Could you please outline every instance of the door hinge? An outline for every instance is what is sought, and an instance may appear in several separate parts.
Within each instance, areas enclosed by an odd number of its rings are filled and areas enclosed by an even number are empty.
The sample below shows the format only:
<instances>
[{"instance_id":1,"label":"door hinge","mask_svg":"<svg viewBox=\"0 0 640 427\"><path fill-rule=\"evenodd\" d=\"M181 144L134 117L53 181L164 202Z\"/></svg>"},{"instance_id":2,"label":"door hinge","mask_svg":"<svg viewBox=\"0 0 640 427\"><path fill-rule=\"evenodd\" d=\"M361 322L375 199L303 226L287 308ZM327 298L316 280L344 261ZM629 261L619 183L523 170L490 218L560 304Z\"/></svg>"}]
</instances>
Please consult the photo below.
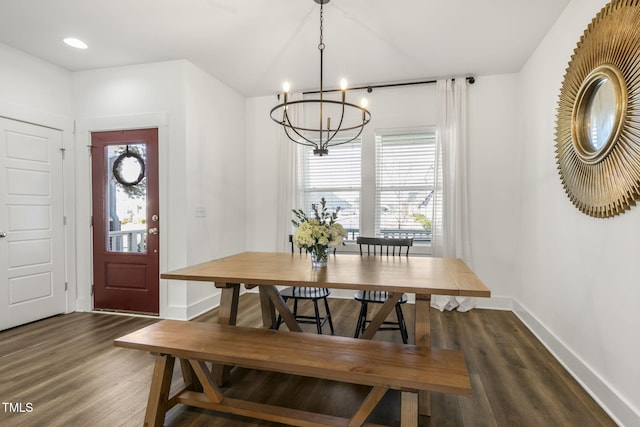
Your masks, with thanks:
<instances>
[{"instance_id":1,"label":"door hinge","mask_svg":"<svg viewBox=\"0 0 640 427\"><path fill-rule=\"evenodd\" d=\"M63 225L65 225L66 227L67 223L67 216L63 216Z\"/></svg>"},{"instance_id":2,"label":"door hinge","mask_svg":"<svg viewBox=\"0 0 640 427\"><path fill-rule=\"evenodd\" d=\"M65 282L65 291L69 290L68 289L68 282Z\"/></svg>"},{"instance_id":3,"label":"door hinge","mask_svg":"<svg viewBox=\"0 0 640 427\"><path fill-rule=\"evenodd\" d=\"M94 295L94 291L95 287L94 285L91 285L91 293L92 297Z\"/></svg>"},{"instance_id":4,"label":"door hinge","mask_svg":"<svg viewBox=\"0 0 640 427\"><path fill-rule=\"evenodd\" d=\"M60 148L61 154L63 161L65 158L65 156L66 148Z\"/></svg>"}]
</instances>

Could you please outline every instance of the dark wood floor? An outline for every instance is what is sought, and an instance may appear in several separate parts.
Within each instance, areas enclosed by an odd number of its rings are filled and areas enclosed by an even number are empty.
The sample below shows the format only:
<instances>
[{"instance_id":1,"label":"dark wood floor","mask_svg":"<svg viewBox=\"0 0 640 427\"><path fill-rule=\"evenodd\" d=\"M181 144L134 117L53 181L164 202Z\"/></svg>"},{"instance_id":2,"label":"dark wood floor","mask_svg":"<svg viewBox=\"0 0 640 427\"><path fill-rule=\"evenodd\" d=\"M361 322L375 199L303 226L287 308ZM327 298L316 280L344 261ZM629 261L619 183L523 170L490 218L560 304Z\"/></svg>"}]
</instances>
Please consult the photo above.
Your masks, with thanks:
<instances>
[{"instance_id":1,"label":"dark wood floor","mask_svg":"<svg viewBox=\"0 0 640 427\"><path fill-rule=\"evenodd\" d=\"M92 313L71 313L0 332L0 401L22 405L23 413L11 413L6 405L0 406L0 426L142 426L153 364L153 357L143 352L113 347L111 340L156 321L148 318ZM473 389L472 397L457 397L433 393L432 416L420 419L423 426L615 426L608 416L570 376L511 312L476 309L467 313L432 311L433 347L463 350L467 362ZM265 372L236 369L232 371L233 387L226 390L226 394L268 403L348 416L367 392L367 388ZM165 426L220 426L231 427L272 426L276 424L178 406L168 413ZM330 302L337 335L352 335L359 307L355 301L332 299ZM391 391L371 416L372 421L396 425L399 417L399 396ZM261 323L257 294L242 295L238 324L258 327ZM398 332L379 332L375 339L400 341ZM414 305L405 305L405 311L409 326L413 325ZM215 310L200 317L197 321L215 321L218 314ZM173 384L178 385L180 377L176 370Z\"/></svg>"}]
</instances>

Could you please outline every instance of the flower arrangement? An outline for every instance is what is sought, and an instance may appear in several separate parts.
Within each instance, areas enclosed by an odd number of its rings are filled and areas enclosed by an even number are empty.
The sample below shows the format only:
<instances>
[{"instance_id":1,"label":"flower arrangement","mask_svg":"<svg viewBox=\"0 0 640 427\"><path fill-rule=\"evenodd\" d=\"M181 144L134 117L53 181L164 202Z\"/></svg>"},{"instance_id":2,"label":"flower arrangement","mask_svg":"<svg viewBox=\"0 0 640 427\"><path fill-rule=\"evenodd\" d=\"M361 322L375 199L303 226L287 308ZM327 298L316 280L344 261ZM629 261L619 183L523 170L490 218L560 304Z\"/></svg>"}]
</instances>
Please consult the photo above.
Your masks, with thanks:
<instances>
[{"instance_id":1,"label":"flower arrangement","mask_svg":"<svg viewBox=\"0 0 640 427\"><path fill-rule=\"evenodd\" d=\"M297 228L293 236L293 242L296 247L302 248L311 253L313 257L321 264L326 264L327 258L327 249L337 247L344 244L344 239L347 234L342 225L336 222L339 210L339 206L334 212L328 212L324 196L320 203L320 211L317 204L312 204L312 208L313 214L311 218L301 209L295 209L292 211L296 217L292 222Z\"/></svg>"}]
</instances>

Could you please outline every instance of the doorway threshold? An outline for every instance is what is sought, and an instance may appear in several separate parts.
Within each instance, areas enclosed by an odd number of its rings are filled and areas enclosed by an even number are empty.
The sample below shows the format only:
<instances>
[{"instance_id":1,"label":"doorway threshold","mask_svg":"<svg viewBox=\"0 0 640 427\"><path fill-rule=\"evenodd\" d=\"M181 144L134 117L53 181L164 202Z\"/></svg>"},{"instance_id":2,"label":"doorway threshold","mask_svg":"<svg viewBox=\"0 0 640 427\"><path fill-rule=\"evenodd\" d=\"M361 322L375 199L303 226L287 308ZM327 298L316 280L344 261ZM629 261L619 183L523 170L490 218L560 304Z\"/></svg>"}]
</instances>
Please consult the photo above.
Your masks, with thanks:
<instances>
[{"instance_id":1,"label":"doorway threshold","mask_svg":"<svg viewBox=\"0 0 640 427\"><path fill-rule=\"evenodd\" d=\"M106 314L125 316L129 316L140 317L145 318L160 319L159 315L155 314L139 312L120 310L95 309L94 309L90 311L93 313Z\"/></svg>"}]
</instances>

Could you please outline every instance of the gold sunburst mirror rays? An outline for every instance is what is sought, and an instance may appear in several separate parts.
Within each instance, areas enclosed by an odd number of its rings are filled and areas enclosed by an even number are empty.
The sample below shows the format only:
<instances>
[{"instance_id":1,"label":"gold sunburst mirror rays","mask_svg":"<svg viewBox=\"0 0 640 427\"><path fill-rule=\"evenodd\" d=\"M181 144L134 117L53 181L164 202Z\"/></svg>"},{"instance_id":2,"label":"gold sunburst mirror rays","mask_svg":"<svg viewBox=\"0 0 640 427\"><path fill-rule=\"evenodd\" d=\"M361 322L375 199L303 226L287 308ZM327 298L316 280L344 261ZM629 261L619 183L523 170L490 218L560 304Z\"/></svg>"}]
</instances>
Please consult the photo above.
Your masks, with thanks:
<instances>
[{"instance_id":1,"label":"gold sunburst mirror rays","mask_svg":"<svg viewBox=\"0 0 640 427\"><path fill-rule=\"evenodd\" d=\"M564 188L570 200L581 211L591 216L604 218L624 213L640 199L640 29L640 0L614 0L605 6L592 21L577 44L566 71L559 96L555 138L557 164Z\"/></svg>"}]
</instances>

